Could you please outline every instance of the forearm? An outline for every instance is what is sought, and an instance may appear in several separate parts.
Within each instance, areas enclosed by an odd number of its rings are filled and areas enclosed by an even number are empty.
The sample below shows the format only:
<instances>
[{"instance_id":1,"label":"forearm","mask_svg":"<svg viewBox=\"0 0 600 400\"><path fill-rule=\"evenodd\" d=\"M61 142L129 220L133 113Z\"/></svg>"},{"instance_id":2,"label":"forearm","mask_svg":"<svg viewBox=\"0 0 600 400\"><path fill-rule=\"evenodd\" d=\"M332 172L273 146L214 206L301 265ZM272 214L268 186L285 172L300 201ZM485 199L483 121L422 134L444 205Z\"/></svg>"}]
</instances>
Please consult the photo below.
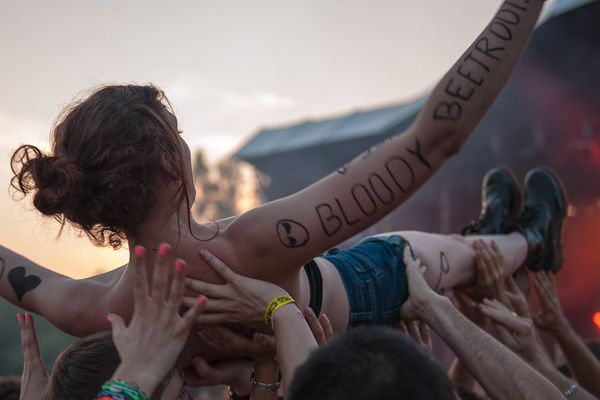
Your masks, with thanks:
<instances>
[{"instance_id":1,"label":"forearm","mask_svg":"<svg viewBox=\"0 0 600 400\"><path fill-rule=\"evenodd\" d=\"M473 388L476 382L474 378L457 357L456 356L448 371L448 375L452 383L455 388L462 388L467 390L472 391Z\"/></svg>"},{"instance_id":2,"label":"forearm","mask_svg":"<svg viewBox=\"0 0 600 400\"><path fill-rule=\"evenodd\" d=\"M460 359L487 393L496 399L504 399L508 400L538 398L551 399L563 399L562 394L555 388L553 384L509 350L459 313L448 299L438 296L431 306L431 311L426 313L423 317L428 324L433 328Z\"/></svg>"},{"instance_id":3,"label":"forearm","mask_svg":"<svg viewBox=\"0 0 600 400\"><path fill-rule=\"evenodd\" d=\"M275 333L277 352L283 382L286 388L291 384L295 370L299 366L307 359L311 352L317 348L317 344L311 331L303 316L295 304L289 304L278 309L273 316L273 329Z\"/></svg>"},{"instance_id":4,"label":"forearm","mask_svg":"<svg viewBox=\"0 0 600 400\"><path fill-rule=\"evenodd\" d=\"M547 363L542 362L540 363L534 363L534 365L538 370L542 374L554 384L560 391L564 393L570 389L576 382L568 378L559 371L552 365ZM572 400L595 400L596 398L582 387L578 387L569 398Z\"/></svg>"},{"instance_id":5,"label":"forearm","mask_svg":"<svg viewBox=\"0 0 600 400\"><path fill-rule=\"evenodd\" d=\"M577 381L596 396L600 397L600 363L595 357L578 334L577 334L569 323L554 334L573 373Z\"/></svg>"},{"instance_id":6,"label":"forearm","mask_svg":"<svg viewBox=\"0 0 600 400\"><path fill-rule=\"evenodd\" d=\"M10 250L0 245L0 295L8 301L20 307L32 312L40 313L44 305L42 292L48 292L49 286L56 282L70 280L70 278L47 269Z\"/></svg>"},{"instance_id":7,"label":"forearm","mask_svg":"<svg viewBox=\"0 0 600 400\"><path fill-rule=\"evenodd\" d=\"M512 0L504 2L495 16L469 48L464 53L435 88L415 123L418 135L422 140L425 151L428 151L430 143L439 143L442 138L448 139L450 152L456 152L475 128L492 104L510 77L513 70L529 40L543 5L543 0Z\"/></svg>"},{"instance_id":8,"label":"forearm","mask_svg":"<svg viewBox=\"0 0 600 400\"><path fill-rule=\"evenodd\" d=\"M80 336L86 334L91 327L87 317L92 310L91 305L96 309L102 302L102 293L106 293L103 284L95 282L89 279L78 281L43 267L0 245L0 296L19 307L41 315L62 330L73 335Z\"/></svg>"}]
</instances>

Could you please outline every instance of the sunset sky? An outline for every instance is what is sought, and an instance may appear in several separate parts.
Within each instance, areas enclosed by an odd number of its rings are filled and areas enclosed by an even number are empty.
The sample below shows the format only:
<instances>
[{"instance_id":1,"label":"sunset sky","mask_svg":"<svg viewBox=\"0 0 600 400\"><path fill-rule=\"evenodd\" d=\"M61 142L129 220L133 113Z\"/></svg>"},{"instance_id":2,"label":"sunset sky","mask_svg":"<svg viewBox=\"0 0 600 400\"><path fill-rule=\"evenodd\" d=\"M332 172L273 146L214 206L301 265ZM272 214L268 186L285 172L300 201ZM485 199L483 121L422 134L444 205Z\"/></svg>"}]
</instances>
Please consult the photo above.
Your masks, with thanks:
<instances>
[{"instance_id":1,"label":"sunset sky","mask_svg":"<svg viewBox=\"0 0 600 400\"><path fill-rule=\"evenodd\" d=\"M261 127L296 121L309 117L318 117L410 99L431 87L452 64L490 19L501 2L497 0L410 1L406 0L293 0L212 1L184 0L173 2L139 0L123 1L60 0L48 2L0 0L0 47L2 51L0 73L0 187L4 188L0 197L0 243L56 271L79 278L115 267L125 262L124 253L95 247L69 230L57 241L58 224L50 219L43 219L28 201L14 202L7 192L10 177L9 156L18 145L28 143L47 148L50 128L60 109L95 85L118 82L155 83L163 88L175 107L184 136L192 148L203 148L212 163L230 154Z\"/></svg>"}]
</instances>

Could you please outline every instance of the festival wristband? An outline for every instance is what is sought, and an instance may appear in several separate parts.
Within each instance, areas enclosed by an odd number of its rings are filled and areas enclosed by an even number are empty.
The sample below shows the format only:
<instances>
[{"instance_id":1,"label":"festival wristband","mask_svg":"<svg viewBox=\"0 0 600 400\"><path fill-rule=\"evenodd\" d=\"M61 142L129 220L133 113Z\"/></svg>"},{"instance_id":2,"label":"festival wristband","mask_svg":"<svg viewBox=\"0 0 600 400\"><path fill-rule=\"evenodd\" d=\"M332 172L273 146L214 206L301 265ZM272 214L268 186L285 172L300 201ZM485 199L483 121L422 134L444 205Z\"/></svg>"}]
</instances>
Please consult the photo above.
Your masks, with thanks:
<instances>
[{"instance_id":1,"label":"festival wristband","mask_svg":"<svg viewBox=\"0 0 600 400\"><path fill-rule=\"evenodd\" d=\"M143 390L136 385L131 384L124 381L114 379L110 379L102 385L101 390L95 398L95 400L109 400L113 399L122 400L149 400L149 397L145 394Z\"/></svg>"},{"instance_id":2,"label":"festival wristband","mask_svg":"<svg viewBox=\"0 0 600 400\"><path fill-rule=\"evenodd\" d=\"M264 313L264 317L265 321L268 326L272 327L272 317L274 312L278 309L288 304L295 303L294 299L289 295L284 295L275 298L270 301L265 309Z\"/></svg>"}]
</instances>

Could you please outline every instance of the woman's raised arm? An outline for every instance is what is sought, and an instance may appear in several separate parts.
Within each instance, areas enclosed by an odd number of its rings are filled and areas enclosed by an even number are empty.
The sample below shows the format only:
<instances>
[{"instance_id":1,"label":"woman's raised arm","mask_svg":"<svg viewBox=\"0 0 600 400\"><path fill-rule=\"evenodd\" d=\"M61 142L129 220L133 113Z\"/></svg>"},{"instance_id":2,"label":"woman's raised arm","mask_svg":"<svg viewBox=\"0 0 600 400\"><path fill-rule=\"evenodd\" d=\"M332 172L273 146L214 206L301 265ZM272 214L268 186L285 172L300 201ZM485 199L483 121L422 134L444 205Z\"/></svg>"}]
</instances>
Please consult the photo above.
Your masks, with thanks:
<instances>
[{"instance_id":1,"label":"woman's raised arm","mask_svg":"<svg viewBox=\"0 0 600 400\"><path fill-rule=\"evenodd\" d=\"M436 87L413 124L408 130L367 151L346 165L307 188L293 195L267 204L242 215L225 230L226 237L235 244L236 262L254 276L272 279L275 271L265 271L265 276L260 275L263 265L279 265L282 273L298 266L320 253L372 225L401 204L451 156L456 153L474 130L508 80L532 33L543 4L543 0L506 0L492 20Z\"/></svg>"}]
</instances>

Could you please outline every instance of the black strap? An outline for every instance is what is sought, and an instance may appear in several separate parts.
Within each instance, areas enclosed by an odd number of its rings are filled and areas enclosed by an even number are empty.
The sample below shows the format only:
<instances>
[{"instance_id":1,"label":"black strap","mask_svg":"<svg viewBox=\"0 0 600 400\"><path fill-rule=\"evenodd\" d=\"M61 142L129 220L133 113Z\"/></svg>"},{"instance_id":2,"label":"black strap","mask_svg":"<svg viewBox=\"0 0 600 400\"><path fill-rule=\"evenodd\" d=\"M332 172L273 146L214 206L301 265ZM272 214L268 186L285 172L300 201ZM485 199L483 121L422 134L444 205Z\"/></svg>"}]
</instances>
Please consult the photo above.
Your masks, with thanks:
<instances>
[{"instance_id":1,"label":"black strap","mask_svg":"<svg viewBox=\"0 0 600 400\"><path fill-rule=\"evenodd\" d=\"M310 291L310 297L309 306L318 317L321 311L322 305L323 285L322 276L318 266L314 260L312 260L305 264L304 267L308 279Z\"/></svg>"}]
</instances>

